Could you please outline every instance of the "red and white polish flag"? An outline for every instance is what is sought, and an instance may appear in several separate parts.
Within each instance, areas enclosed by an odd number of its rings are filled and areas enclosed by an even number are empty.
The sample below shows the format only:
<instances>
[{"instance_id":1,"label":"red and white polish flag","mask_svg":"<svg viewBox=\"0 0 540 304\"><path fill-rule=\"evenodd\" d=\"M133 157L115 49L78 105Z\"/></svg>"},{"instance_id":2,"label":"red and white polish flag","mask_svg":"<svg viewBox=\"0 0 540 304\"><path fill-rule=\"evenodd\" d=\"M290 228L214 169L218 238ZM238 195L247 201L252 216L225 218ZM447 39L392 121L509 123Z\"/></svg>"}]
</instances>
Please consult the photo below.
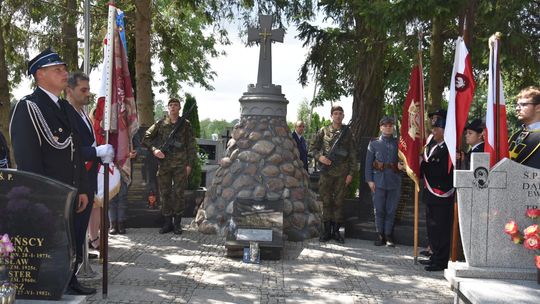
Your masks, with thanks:
<instances>
[{"instance_id":1,"label":"red and white polish flag","mask_svg":"<svg viewBox=\"0 0 540 304\"><path fill-rule=\"evenodd\" d=\"M450 89L446 123L444 135L444 139L448 149L450 157L449 161L455 166L456 160L457 143L460 143L463 131L467 122L469 110L473 99L475 84L472 71L471 58L464 41L462 37L458 37L456 41L456 48L454 62L450 84ZM451 167L449 162L449 171Z\"/></svg>"}]
</instances>

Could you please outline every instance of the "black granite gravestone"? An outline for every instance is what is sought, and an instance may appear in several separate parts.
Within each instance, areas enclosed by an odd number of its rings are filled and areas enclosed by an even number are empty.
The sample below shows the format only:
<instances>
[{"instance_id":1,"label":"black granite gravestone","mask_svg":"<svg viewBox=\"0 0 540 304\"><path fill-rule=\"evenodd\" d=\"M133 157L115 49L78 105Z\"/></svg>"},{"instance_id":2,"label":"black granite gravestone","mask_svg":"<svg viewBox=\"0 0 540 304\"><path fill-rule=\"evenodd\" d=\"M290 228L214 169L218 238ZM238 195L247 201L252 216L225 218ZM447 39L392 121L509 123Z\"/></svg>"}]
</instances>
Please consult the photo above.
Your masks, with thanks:
<instances>
[{"instance_id":1,"label":"black granite gravestone","mask_svg":"<svg viewBox=\"0 0 540 304\"><path fill-rule=\"evenodd\" d=\"M225 246L227 250L227 256L232 257L243 257L244 248L250 247L250 242L257 242L259 247L261 259L276 260L281 258L283 246L283 200L268 201L257 201L237 198L234 203L233 215L229 225L229 231Z\"/></svg>"},{"instance_id":2,"label":"black granite gravestone","mask_svg":"<svg viewBox=\"0 0 540 304\"><path fill-rule=\"evenodd\" d=\"M70 228L73 224L72 213L76 189L52 179L32 173L8 169L0 169L0 233L8 233L15 248L14 258L10 266L10 281L17 286L17 299L60 300L69 282L75 261L74 238Z\"/></svg>"}]
</instances>

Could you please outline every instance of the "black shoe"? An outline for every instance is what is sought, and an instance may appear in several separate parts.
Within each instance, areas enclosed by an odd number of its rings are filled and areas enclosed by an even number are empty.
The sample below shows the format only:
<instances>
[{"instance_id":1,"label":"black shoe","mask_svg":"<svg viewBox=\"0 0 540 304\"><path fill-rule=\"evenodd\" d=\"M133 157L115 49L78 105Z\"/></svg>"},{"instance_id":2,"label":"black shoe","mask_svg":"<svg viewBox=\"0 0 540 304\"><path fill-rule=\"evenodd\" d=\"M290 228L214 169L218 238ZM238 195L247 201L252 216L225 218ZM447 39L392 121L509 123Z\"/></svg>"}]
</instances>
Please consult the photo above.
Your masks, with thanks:
<instances>
[{"instance_id":1,"label":"black shoe","mask_svg":"<svg viewBox=\"0 0 540 304\"><path fill-rule=\"evenodd\" d=\"M88 259L97 259L99 257L98 254L90 253L88 253Z\"/></svg>"},{"instance_id":2,"label":"black shoe","mask_svg":"<svg viewBox=\"0 0 540 304\"><path fill-rule=\"evenodd\" d=\"M433 264L432 260L428 259L424 260L419 260L418 262L423 265L431 265Z\"/></svg>"},{"instance_id":3,"label":"black shoe","mask_svg":"<svg viewBox=\"0 0 540 304\"><path fill-rule=\"evenodd\" d=\"M66 294L75 295L91 295L96 293L96 289L94 288L86 287L82 285L78 282L74 283L71 283L68 287Z\"/></svg>"},{"instance_id":4,"label":"black shoe","mask_svg":"<svg viewBox=\"0 0 540 304\"><path fill-rule=\"evenodd\" d=\"M427 250L422 250L424 251L420 251L419 254L424 256L429 257L432 255L432 252L431 252Z\"/></svg>"},{"instance_id":5,"label":"black shoe","mask_svg":"<svg viewBox=\"0 0 540 304\"><path fill-rule=\"evenodd\" d=\"M173 221L174 219L174 228L173 233L178 235L182 234L183 230L182 231L181 221L182 217L180 216L174 216Z\"/></svg>"},{"instance_id":6,"label":"black shoe","mask_svg":"<svg viewBox=\"0 0 540 304\"><path fill-rule=\"evenodd\" d=\"M323 225L323 230L324 230L320 236L319 241L322 242L326 242L330 240L331 238L331 225L330 221L326 221Z\"/></svg>"},{"instance_id":7,"label":"black shoe","mask_svg":"<svg viewBox=\"0 0 540 304\"><path fill-rule=\"evenodd\" d=\"M340 229L342 225L339 223L334 223L333 228L333 236L336 241L341 244L343 244L345 243L344 239L341 234L340 231Z\"/></svg>"},{"instance_id":8,"label":"black shoe","mask_svg":"<svg viewBox=\"0 0 540 304\"><path fill-rule=\"evenodd\" d=\"M440 265L432 264L434 265L429 265L424 267L425 270L428 271L443 271L446 267Z\"/></svg>"},{"instance_id":9,"label":"black shoe","mask_svg":"<svg viewBox=\"0 0 540 304\"><path fill-rule=\"evenodd\" d=\"M173 223L172 220L172 216L167 216L166 215L164 224L162 227L159 231L160 234L165 234L173 231L174 229Z\"/></svg>"},{"instance_id":10,"label":"black shoe","mask_svg":"<svg viewBox=\"0 0 540 304\"><path fill-rule=\"evenodd\" d=\"M375 246L382 246L386 244L386 240L384 235L380 234L378 234L378 238L374 243Z\"/></svg>"}]
</instances>

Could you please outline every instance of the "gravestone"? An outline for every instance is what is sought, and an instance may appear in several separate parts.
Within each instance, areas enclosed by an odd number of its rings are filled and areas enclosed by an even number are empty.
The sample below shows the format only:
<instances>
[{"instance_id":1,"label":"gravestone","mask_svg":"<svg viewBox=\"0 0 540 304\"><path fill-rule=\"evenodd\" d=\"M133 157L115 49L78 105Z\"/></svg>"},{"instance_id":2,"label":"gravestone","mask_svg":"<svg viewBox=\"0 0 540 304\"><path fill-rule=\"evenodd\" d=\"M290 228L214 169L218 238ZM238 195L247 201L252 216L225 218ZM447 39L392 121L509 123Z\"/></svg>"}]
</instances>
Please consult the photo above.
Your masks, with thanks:
<instances>
[{"instance_id":1,"label":"gravestone","mask_svg":"<svg viewBox=\"0 0 540 304\"><path fill-rule=\"evenodd\" d=\"M67 286L71 277L73 266L75 262L74 239L71 228L73 224L72 213L76 189L52 179L33 173L8 169L0 169L0 233L8 233L15 248L14 259L10 266L10 281L17 286L17 299L59 300Z\"/></svg>"},{"instance_id":2,"label":"gravestone","mask_svg":"<svg viewBox=\"0 0 540 304\"><path fill-rule=\"evenodd\" d=\"M242 257L245 248L249 247L250 242L257 242L260 252L261 259L276 260L281 258L283 246L283 200L269 201L256 201L237 198L235 202L233 214L229 222L229 231L225 246L227 250L227 256L232 257Z\"/></svg>"},{"instance_id":3,"label":"gravestone","mask_svg":"<svg viewBox=\"0 0 540 304\"><path fill-rule=\"evenodd\" d=\"M525 166L505 158L489 170L489 153L473 153L471 170L455 170L454 175L454 185L457 189L460 227L464 253L466 263L450 263L448 268L445 272L445 277L452 282L456 277L536 280L536 268L534 264L534 251L528 250L522 245L514 244L504 230L505 224L511 220L516 220L520 231L534 223L525 215L527 208L540 208L540 170Z\"/></svg>"},{"instance_id":4,"label":"gravestone","mask_svg":"<svg viewBox=\"0 0 540 304\"><path fill-rule=\"evenodd\" d=\"M198 138L197 143L201 151L205 153L207 157L206 163L202 167L202 174L203 174L201 183L204 187L209 188L211 184L219 165L218 163L220 159L224 157L224 146L221 140L216 140L202 139Z\"/></svg>"}]
</instances>

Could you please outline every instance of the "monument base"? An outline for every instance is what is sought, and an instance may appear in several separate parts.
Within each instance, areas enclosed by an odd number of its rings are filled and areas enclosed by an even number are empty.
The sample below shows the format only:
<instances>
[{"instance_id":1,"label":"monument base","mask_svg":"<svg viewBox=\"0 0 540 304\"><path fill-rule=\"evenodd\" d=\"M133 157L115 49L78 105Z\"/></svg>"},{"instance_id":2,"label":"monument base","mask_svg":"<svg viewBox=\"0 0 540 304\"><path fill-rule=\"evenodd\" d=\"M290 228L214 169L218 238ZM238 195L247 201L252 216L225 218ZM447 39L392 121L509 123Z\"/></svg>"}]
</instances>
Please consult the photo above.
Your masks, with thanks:
<instances>
[{"instance_id":1,"label":"monument base","mask_svg":"<svg viewBox=\"0 0 540 304\"><path fill-rule=\"evenodd\" d=\"M536 281L537 273L536 268L532 264L530 269L501 268L487 267L473 267L464 262L449 262L448 267L444 272L444 276L451 285L452 287L456 287L458 279L465 278L488 279L496 279L501 280L505 279L512 280L517 280Z\"/></svg>"},{"instance_id":2,"label":"monument base","mask_svg":"<svg viewBox=\"0 0 540 304\"><path fill-rule=\"evenodd\" d=\"M258 241L259 245L260 253L260 260L277 260L281 259L283 250L283 240L281 235L277 233L273 232L271 242ZM242 258L244 253L244 248L249 248L250 244L250 241L238 240L235 239L234 235L228 234L225 245L226 251L226 256L234 258Z\"/></svg>"}]
</instances>

